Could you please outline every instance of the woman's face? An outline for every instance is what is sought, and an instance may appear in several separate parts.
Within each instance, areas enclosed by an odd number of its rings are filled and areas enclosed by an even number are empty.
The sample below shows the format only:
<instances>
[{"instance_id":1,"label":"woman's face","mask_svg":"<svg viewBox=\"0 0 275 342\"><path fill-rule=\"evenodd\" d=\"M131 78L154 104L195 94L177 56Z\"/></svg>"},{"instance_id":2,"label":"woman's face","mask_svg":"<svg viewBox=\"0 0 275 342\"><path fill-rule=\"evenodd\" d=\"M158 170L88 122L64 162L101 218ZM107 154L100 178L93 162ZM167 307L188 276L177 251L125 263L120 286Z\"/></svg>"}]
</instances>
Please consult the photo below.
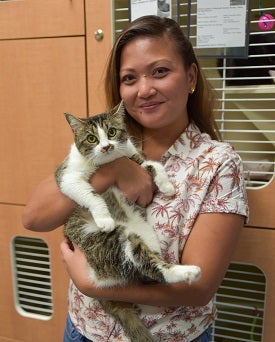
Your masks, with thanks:
<instances>
[{"instance_id":1,"label":"woman's face","mask_svg":"<svg viewBox=\"0 0 275 342\"><path fill-rule=\"evenodd\" d=\"M189 70L185 70L182 59L177 52L171 40L170 41L166 35L162 37L138 37L131 41L123 48L121 56L120 77L120 93L129 114L146 129L153 130L163 129L167 135L170 132L182 132L188 124L188 118L186 105L191 89L196 87L197 69L195 64L191 66Z\"/></svg>"}]
</instances>

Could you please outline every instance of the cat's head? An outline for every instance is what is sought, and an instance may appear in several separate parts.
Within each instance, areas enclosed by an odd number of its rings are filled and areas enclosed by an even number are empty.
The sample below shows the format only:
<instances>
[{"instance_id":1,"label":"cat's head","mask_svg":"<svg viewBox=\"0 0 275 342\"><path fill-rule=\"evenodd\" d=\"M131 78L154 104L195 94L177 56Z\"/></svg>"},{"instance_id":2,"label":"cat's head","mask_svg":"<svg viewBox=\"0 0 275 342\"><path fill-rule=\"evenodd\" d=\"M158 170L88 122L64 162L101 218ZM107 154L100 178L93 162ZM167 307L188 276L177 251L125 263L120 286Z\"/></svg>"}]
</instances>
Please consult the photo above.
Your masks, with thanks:
<instances>
[{"instance_id":1,"label":"cat's head","mask_svg":"<svg viewBox=\"0 0 275 342\"><path fill-rule=\"evenodd\" d=\"M95 165L102 165L125 155L125 151L127 146L128 137L124 120L125 112L123 102L108 112L101 113L87 118L79 118L67 113L65 115L68 122L75 136L75 144L81 154L86 158L92 161Z\"/></svg>"}]
</instances>

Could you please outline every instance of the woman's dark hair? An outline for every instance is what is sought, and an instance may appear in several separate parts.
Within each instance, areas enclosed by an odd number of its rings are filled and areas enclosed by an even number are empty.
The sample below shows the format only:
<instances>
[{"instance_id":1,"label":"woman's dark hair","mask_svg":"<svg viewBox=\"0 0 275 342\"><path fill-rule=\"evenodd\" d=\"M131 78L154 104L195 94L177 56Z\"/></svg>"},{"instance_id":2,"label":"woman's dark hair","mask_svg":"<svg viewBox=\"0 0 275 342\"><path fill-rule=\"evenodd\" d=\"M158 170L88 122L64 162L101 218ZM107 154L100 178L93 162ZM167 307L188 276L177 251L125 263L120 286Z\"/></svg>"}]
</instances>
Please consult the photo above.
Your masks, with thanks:
<instances>
[{"instance_id":1,"label":"woman's dark hair","mask_svg":"<svg viewBox=\"0 0 275 342\"><path fill-rule=\"evenodd\" d=\"M194 122L198 126L202 132L208 133L214 139L218 139L218 133L215 125L213 109L214 107L214 98L212 90L209 84L206 80L202 72L195 54L191 43L183 33L179 25L172 19L150 15L141 17L130 23L118 36L115 42L109 58L106 72L105 85L105 91L108 106L111 108L118 104L121 100L119 91L120 87L120 80L119 76L120 70L121 54L124 47L132 40L138 37L163 37L165 34L175 45L176 50L181 57L186 71L194 62L197 66L198 71L196 88L193 94L190 94L187 104L187 109L189 120Z\"/></svg>"}]
</instances>

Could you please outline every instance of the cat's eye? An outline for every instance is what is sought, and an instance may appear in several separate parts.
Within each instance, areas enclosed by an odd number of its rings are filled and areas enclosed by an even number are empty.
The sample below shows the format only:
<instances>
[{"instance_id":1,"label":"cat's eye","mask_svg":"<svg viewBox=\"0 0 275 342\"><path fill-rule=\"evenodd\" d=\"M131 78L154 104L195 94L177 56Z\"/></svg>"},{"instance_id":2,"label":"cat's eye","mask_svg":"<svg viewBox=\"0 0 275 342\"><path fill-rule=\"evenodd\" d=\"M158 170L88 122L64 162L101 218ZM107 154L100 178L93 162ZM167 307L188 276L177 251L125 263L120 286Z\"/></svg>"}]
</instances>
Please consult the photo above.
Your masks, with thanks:
<instances>
[{"instance_id":1,"label":"cat's eye","mask_svg":"<svg viewBox=\"0 0 275 342\"><path fill-rule=\"evenodd\" d=\"M116 135L117 131L115 128L111 127L110 129L109 127L108 134L109 137L114 137Z\"/></svg>"},{"instance_id":2,"label":"cat's eye","mask_svg":"<svg viewBox=\"0 0 275 342\"><path fill-rule=\"evenodd\" d=\"M88 142L92 144L97 142L97 137L94 135L88 135L86 139Z\"/></svg>"}]
</instances>

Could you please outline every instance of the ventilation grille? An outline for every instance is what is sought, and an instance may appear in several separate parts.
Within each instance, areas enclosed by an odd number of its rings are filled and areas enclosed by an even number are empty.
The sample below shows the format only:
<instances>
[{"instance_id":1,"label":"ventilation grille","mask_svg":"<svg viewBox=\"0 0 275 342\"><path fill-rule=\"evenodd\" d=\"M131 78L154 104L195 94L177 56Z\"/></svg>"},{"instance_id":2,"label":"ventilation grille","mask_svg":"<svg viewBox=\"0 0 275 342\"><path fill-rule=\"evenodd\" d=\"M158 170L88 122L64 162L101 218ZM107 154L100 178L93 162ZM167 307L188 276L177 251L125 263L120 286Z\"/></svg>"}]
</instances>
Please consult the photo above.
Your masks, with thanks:
<instances>
[{"instance_id":1,"label":"ventilation grille","mask_svg":"<svg viewBox=\"0 0 275 342\"><path fill-rule=\"evenodd\" d=\"M254 188L265 186L274 177L275 161L275 75L268 74L268 70L275 70L275 24L271 31L261 31L258 26L258 19L262 13L270 13L275 17L274 0L268 0L260 2L256 0L251 0L249 51L249 61L254 60L246 64L246 60L239 61L243 66L232 66L229 59L219 60L215 58L200 59L200 63L205 74L216 92L218 99L218 106L216 118L223 140L230 142L242 157L247 187ZM196 51L197 0L185 1L178 1L179 15L179 22L185 34L189 36ZM129 21L129 0L117 0L113 2L114 24L114 34L118 34ZM190 12L190 22L187 16ZM188 20L191 25L187 27ZM258 8L261 2L262 7ZM234 79L231 73L235 74Z\"/></svg>"},{"instance_id":2,"label":"ventilation grille","mask_svg":"<svg viewBox=\"0 0 275 342\"><path fill-rule=\"evenodd\" d=\"M262 271L254 265L247 264L231 263L227 273L218 291L215 299L218 310L218 318L216 319L213 332L214 338L213 342L234 342L241 341L245 342L258 341L262 341L264 308L266 288L266 280Z\"/></svg>"},{"instance_id":3,"label":"ventilation grille","mask_svg":"<svg viewBox=\"0 0 275 342\"><path fill-rule=\"evenodd\" d=\"M17 236L12 241L12 248L14 280L15 303L17 311L24 316L41 319L49 319L53 313L51 279L50 268L49 250L47 245L43 240L36 238L32 238Z\"/></svg>"}]
</instances>

